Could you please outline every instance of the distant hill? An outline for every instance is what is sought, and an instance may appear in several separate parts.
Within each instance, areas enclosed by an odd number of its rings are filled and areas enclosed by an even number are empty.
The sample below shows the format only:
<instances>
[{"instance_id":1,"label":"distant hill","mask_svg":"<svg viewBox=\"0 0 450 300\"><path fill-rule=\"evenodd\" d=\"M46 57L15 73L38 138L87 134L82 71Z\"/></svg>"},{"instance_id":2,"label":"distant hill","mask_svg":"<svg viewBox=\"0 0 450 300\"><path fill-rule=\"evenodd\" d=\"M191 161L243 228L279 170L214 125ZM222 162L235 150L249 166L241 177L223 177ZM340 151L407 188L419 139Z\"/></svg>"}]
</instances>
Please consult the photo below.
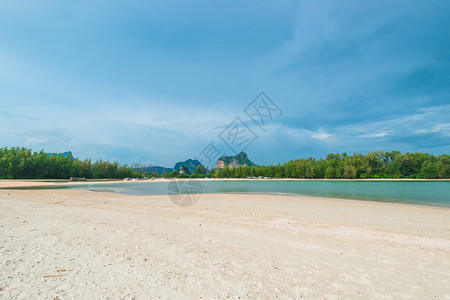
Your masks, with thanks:
<instances>
[{"instance_id":1,"label":"distant hill","mask_svg":"<svg viewBox=\"0 0 450 300\"><path fill-rule=\"evenodd\" d=\"M223 156L219 158L216 164L216 168L225 168L226 166L230 167L243 166L254 166L255 164L250 160L245 152L240 152L239 154L232 156Z\"/></svg>"},{"instance_id":2,"label":"distant hill","mask_svg":"<svg viewBox=\"0 0 450 300\"><path fill-rule=\"evenodd\" d=\"M202 164L197 160L188 159L188 160L181 162L176 163L173 169L175 170L173 171L180 171L180 170L182 166L186 167L183 169L185 170L187 174L192 174L193 170L198 166Z\"/></svg>"},{"instance_id":3,"label":"distant hill","mask_svg":"<svg viewBox=\"0 0 450 300\"><path fill-rule=\"evenodd\" d=\"M152 174L163 174L167 172L179 171L183 167L184 171L188 174L192 174L194 169L199 165L202 164L197 160L188 159L188 160L181 162L176 163L174 167L175 168L170 168L159 166L148 166L136 168L132 168L136 172Z\"/></svg>"},{"instance_id":4,"label":"distant hill","mask_svg":"<svg viewBox=\"0 0 450 300\"><path fill-rule=\"evenodd\" d=\"M74 158L73 155L71 151L67 151L69 152L59 153L46 153L47 155L52 156L54 154L58 157L67 157L71 160L75 159Z\"/></svg>"},{"instance_id":5,"label":"distant hill","mask_svg":"<svg viewBox=\"0 0 450 300\"><path fill-rule=\"evenodd\" d=\"M146 173L151 174L163 174L166 172L173 172L173 169L159 166L146 166L148 167L136 168L132 169L136 172Z\"/></svg>"}]
</instances>

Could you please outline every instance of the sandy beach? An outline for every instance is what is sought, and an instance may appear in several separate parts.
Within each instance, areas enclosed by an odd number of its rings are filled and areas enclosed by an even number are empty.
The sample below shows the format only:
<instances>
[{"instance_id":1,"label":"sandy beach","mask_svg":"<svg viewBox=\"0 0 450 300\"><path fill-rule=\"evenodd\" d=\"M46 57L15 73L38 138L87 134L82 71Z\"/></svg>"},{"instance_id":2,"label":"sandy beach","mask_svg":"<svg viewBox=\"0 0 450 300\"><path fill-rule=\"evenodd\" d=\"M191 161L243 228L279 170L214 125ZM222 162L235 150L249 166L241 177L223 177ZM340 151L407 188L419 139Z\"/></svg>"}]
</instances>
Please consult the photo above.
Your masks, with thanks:
<instances>
[{"instance_id":1,"label":"sandy beach","mask_svg":"<svg viewBox=\"0 0 450 300\"><path fill-rule=\"evenodd\" d=\"M353 298L376 299L450 299L450 208L300 196L225 194L203 195L196 205L189 207L177 207L165 196L129 196L80 190L0 190L0 299L135 299L164 298L175 299L198 298L265 299L271 298L294 299L334 299Z\"/></svg>"}]
</instances>

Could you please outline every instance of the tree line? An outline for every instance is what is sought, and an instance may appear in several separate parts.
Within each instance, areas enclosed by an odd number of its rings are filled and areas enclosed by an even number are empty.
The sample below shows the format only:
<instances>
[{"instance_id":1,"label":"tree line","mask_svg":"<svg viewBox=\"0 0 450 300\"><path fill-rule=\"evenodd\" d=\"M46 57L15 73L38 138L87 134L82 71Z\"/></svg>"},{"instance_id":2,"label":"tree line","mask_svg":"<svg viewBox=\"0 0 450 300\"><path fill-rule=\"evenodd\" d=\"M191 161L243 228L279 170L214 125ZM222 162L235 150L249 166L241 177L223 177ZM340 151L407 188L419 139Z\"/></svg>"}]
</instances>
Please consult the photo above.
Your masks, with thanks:
<instances>
[{"instance_id":1,"label":"tree line","mask_svg":"<svg viewBox=\"0 0 450 300\"><path fill-rule=\"evenodd\" d=\"M391 178L430 179L450 179L450 156L446 154L437 156L426 153L402 153L398 151L387 152L377 151L368 153L364 155L355 153L353 155L341 154L329 154L323 159L310 158L293 160L281 164L266 166L239 166L230 168L212 169L208 171L202 166L197 168L192 175L180 174L176 172L166 173L162 177L183 177L200 178L204 177L227 178L265 177L276 178L341 179ZM153 175L157 177L161 175Z\"/></svg>"},{"instance_id":2,"label":"tree line","mask_svg":"<svg viewBox=\"0 0 450 300\"><path fill-rule=\"evenodd\" d=\"M281 164L266 166L240 166L229 168L214 169L208 170L202 165L198 166L191 175L179 173L175 171L162 174L147 174L133 171L133 168L118 163L99 160L93 162L88 159L83 161L76 158L54 155L48 155L44 151L36 152L26 148L6 148L0 148L0 179L67 179L71 177L83 177L93 179L116 178L116 179L148 176L156 177L203 178L207 177L216 178L236 178L259 177L281 178L338 179L356 179L375 178L450 179L450 155L444 154L438 156L426 153L402 153L398 151L386 152L378 151L365 154L329 154L323 159L310 158L293 160Z\"/></svg>"},{"instance_id":3,"label":"tree line","mask_svg":"<svg viewBox=\"0 0 450 300\"><path fill-rule=\"evenodd\" d=\"M75 177L95 179L116 178L121 178L142 177L141 173L134 172L130 167L118 163L99 160L93 163L92 161L87 159L83 161L72 157L67 157L54 154L50 155L46 154L43 150L39 152L34 152L30 149L24 148L6 148L0 148L0 179L68 179L71 177Z\"/></svg>"}]
</instances>

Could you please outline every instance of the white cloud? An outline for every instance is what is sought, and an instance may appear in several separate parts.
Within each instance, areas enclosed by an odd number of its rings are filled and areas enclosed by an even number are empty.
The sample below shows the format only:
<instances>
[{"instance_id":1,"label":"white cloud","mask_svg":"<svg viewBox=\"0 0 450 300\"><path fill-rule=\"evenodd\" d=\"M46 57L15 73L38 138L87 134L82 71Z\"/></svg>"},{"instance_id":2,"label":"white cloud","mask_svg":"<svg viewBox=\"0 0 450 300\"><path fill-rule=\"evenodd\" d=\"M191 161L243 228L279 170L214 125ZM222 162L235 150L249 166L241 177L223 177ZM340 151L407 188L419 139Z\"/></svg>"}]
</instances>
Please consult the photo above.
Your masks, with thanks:
<instances>
[{"instance_id":1,"label":"white cloud","mask_svg":"<svg viewBox=\"0 0 450 300\"><path fill-rule=\"evenodd\" d=\"M417 134L424 134L429 132L429 130L425 129L417 129L419 130L415 130L414 133Z\"/></svg>"},{"instance_id":2,"label":"white cloud","mask_svg":"<svg viewBox=\"0 0 450 300\"><path fill-rule=\"evenodd\" d=\"M419 134L438 133L439 133L445 136L450 136L450 123L441 123L443 124L439 124L429 127L431 128L425 129L419 129L414 132L414 133Z\"/></svg>"},{"instance_id":3,"label":"white cloud","mask_svg":"<svg viewBox=\"0 0 450 300\"><path fill-rule=\"evenodd\" d=\"M383 132L371 133L360 135L360 137L371 138L378 138L387 136L390 133L387 131L381 131Z\"/></svg>"},{"instance_id":4,"label":"white cloud","mask_svg":"<svg viewBox=\"0 0 450 300\"><path fill-rule=\"evenodd\" d=\"M331 137L331 134L324 132L314 132L316 133L312 133L311 136L313 138L322 140Z\"/></svg>"},{"instance_id":5,"label":"white cloud","mask_svg":"<svg viewBox=\"0 0 450 300\"><path fill-rule=\"evenodd\" d=\"M26 145L34 146L45 145L43 144L47 143L47 139L39 138L28 138L25 142Z\"/></svg>"}]
</instances>

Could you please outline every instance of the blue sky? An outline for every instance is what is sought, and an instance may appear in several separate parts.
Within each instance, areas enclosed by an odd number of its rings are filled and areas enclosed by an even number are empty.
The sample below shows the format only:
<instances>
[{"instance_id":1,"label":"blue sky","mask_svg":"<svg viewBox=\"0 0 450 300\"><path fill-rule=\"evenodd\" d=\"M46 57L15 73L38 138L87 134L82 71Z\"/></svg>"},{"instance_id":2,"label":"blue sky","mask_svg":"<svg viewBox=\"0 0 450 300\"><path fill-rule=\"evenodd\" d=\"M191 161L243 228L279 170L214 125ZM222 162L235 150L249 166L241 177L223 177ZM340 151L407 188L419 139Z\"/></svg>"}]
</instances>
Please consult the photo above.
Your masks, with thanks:
<instances>
[{"instance_id":1,"label":"blue sky","mask_svg":"<svg viewBox=\"0 0 450 300\"><path fill-rule=\"evenodd\" d=\"M262 165L303 157L323 157L328 152L415 151L437 154L450 153L450 1L275 1L0 1L0 146L23 146L55 153L72 150L77 157L170 166L181 160L197 157L204 147L218 136L235 117L241 117L259 137L246 150L252 160ZM263 132L242 111L262 90L283 110L282 116L269 121Z\"/></svg>"}]
</instances>

